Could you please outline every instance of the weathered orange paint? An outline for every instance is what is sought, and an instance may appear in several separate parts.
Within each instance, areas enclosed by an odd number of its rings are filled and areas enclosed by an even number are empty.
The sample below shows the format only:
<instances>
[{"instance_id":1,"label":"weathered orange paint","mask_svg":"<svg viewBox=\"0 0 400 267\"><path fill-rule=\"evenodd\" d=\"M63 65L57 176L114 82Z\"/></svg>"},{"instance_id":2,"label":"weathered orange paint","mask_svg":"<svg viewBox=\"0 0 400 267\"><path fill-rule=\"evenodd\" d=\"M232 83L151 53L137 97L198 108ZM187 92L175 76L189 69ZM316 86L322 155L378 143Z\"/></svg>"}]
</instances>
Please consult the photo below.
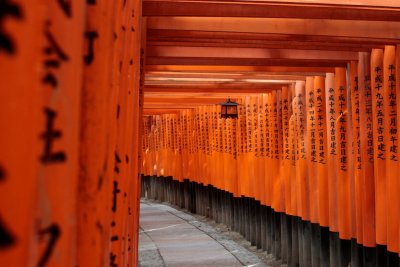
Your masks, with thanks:
<instances>
[{"instance_id":1,"label":"weathered orange paint","mask_svg":"<svg viewBox=\"0 0 400 267\"><path fill-rule=\"evenodd\" d=\"M395 64L396 68L396 92L400 92L400 45L397 45L396 48ZM400 106L398 103L397 105L397 125L399 125L400 120ZM398 227L399 233L398 237L399 243L399 248L397 252L398 252L400 256L400 224L398 220ZM396 190L400 190L400 182L399 184ZM397 132L399 137L400 133L398 130ZM397 98L398 94L397 96L396 94L396 100ZM397 233L392 233L395 234Z\"/></svg>"},{"instance_id":2,"label":"weathered orange paint","mask_svg":"<svg viewBox=\"0 0 400 267\"><path fill-rule=\"evenodd\" d=\"M291 166L290 157L291 157L290 153L289 128L290 112L291 100L288 87L282 87L282 112L283 146L283 150L281 170L282 175L281 176L282 191L281 192L282 210L287 213L290 211L290 164Z\"/></svg>"},{"instance_id":3,"label":"weathered orange paint","mask_svg":"<svg viewBox=\"0 0 400 267\"><path fill-rule=\"evenodd\" d=\"M375 222L375 195L374 172L373 138L373 130L372 119L373 121L371 87L370 53L359 53L358 71L360 94L360 132L366 134L361 134L360 138L361 154L361 182L363 190L362 197L362 210L363 220L362 225L363 229L362 236L363 236L362 240L357 241L368 247L373 247L376 245Z\"/></svg>"},{"instance_id":4,"label":"weathered orange paint","mask_svg":"<svg viewBox=\"0 0 400 267\"><path fill-rule=\"evenodd\" d=\"M294 100L296 103L296 109L294 109L294 113L296 121L296 127L295 129L297 138L296 147L296 184L298 195L298 215L306 221L310 221L310 208L309 179L307 171L306 152L305 139L306 141L306 117L305 82L303 81L297 81L295 87L295 96Z\"/></svg>"},{"instance_id":5,"label":"weathered orange paint","mask_svg":"<svg viewBox=\"0 0 400 267\"><path fill-rule=\"evenodd\" d=\"M317 140L316 129L316 121L315 102L314 77L307 77L306 81L305 100L305 106L307 117L306 145L308 149L306 150L307 168L309 181L310 203L314 203L310 207L310 221L313 223L319 223L319 212L318 189L318 173L316 157L316 144ZM315 151L313 155L313 151Z\"/></svg>"},{"instance_id":6,"label":"weathered orange paint","mask_svg":"<svg viewBox=\"0 0 400 267\"><path fill-rule=\"evenodd\" d=\"M317 172L318 182L313 186L317 186L318 204L314 204L318 206L318 221L321 226L328 227L329 225L329 198L328 175L328 162L327 131L326 108L327 110L326 101L325 78L317 75L314 79L314 91L315 103L314 103L316 131L315 135L316 141L316 150Z\"/></svg>"},{"instance_id":7,"label":"weathered orange paint","mask_svg":"<svg viewBox=\"0 0 400 267\"><path fill-rule=\"evenodd\" d=\"M350 155L349 151L350 147L349 130L348 132L349 119L347 107L348 100L347 99L346 72L346 68L336 68L335 73L335 82L336 108L338 115L336 121L337 154L337 166L338 170L337 175L338 193L337 191L338 207L338 223L339 237L345 239L351 239L350 207L349 203L350 201L350 188L349 165L349 161Z\"/></svg>"},{"instance_id":8,"label":"weathered orange paint","mask_svg":"<svg viewBox=\"0 0 400 267\"><path fill-rule=\"evenodd\" d=\"M384 115L383 81L383 49L372 49L371 58L371 88L373 117L374 163L375 194L376 228L376 240L377 244L386 245L387 243L387 217L386 180L386 167L385 142L384 144L385 136L382 129L377 127L384 127L384 121L385 113ZM377 100L379 100L381 104L377 106Z\"/></svg>"},{"instance_id":9,"label":"weathered orange paint","mask_svg":"<svg viewBox=\"0 0 400 267\"><path fill-rule=\"evenodd\" d=\"M295 86L292 86L291 91L292 97L293 95L292 102L292 114L289 125L290 129L290 133L291 161L292 159L291 166L291 172L290 174L292 182L291 183L291 205L292 215L297 216L301 216L300 188L298 181L297 169L296 166L297 162L298 144L297 145L298 139L298 134L297 129L298 125L297 118L297 105L298 101L295 92Z\"/></svg>"},{"instance_id":10,"label":"weathered orange paint","mask_svg":"<svg viewBox=\"0 0 400 267\"><path fill-rule=\"evenodd\" d=\"M338 207L337 194L338 190L337 177L337 146L338 138L336 135L336 120L338 116L336 106L335 81L335 73L327 73L325 81L326 99L327 106L329 106L326 111L327 113L326 117L327 121L328 149L328 167L330 170L328 173L328 185L330 189L329 192L329 227L330 231L335 232L339 232L338 221Z\"/></svg>"},{"instance_id":11,"label":"weathered orange paint","mask_svg":"<svg viewBox=\"0 0 400 267\"><path fill-rule=\"evenodd\" d=\"M0 71L3 75L0 84L1 113L0 120L2 127L0 142L1 147L0 154L0 213L1 227L5 229L10 238L9 244L0 250L0 266L27 266L38 261L38 256L34 253L38 245L38 241L36 237L38 229L33 220L37 215L38 182L39 180L38 171L44 143L39 137L45 129L45 120L43 109L45 91L41 82L42 76L42 55L34 52L42 49L44 42L42 28L42 12L35 3L27 3L19 6L20 18L8 18L3 30L13 38L13 52L8 53L0 49ZM21 73L25 75L21 80Z\"/></svg>"},{"instance_id":12,"label":"weathered orange paint","mask_svg":"<svg viewBox=\"0 0 400 267\"><path fill-rule=\"evenodd\" d=\"M0 121L4 127L0 140L2 147L0 162L2 176L0 183L0 220L6 227L15 242L0 250L0 266L102 266L110 263L110 252L116 253L119 263L137 264L138 225L133 223L138 217L138 147L134 152L131 147L137 147L139 139L139 113L133 111L133 107L139 111L139 102L137 97L139 90L139 60L134 60L129 64L131 55L140 49L140 38L136 38L140 32L125 31L126 39L120 25L123 10L117 8L122 2L99 3L93 5L83 0L78 0L69 5L61 1L42 1L34 5L25 1L14 1L20 17L6 24L15 45L15 54L0 50L0 71L8 77L0 81L2 103L0 109L2 114ZM124 214L113 219L118 226L119 242L117 251L110 249L112 233L112 196L115 158L114 147L118 142L126 153L120 156L126 166L119 169L124 176L116 207ZM126 1L125 20L136 27L139 23L140 7L132 20L131 8L140 6L140 1ZM116 122L117 100L121 102L121 114L125 119L121 128ZM126 66L120 69L116 67L119 60L123 60ZM120 39L114 42L113 29L119 34ZM116 92L123 93L117 98ZM122 109L129 107L127 113ZM126 191L126 201L123 196ZM48 250L48 257L44 256Z\"/></svg>"},{"instance_id":13,"label":"weathered orange paint","mask_svg":"<svg viewBox=\"0 0 400 267\"><path fill-rule=\"evenodd\" d=\"M396 233L398 228L399 220L399 208L400 208L398 195L399 179L398 170L399 166L398 162L399 158L398 151L397 130L397 106L396 77L396 67L395 63L396 51L396 46L385 46L383 61L383 85L384 111L385 115L384 120L385 147L386 167L387 209L386 208L387 224L387 246L389 251L394 252L399 252L399 237Z\"/></svg>"},{"instance_id":14,"label":"weathered orange paint","mask_svg":"<svg viewBox=\"0 0 400 267\"><path fill-rule=\"evenodd\" d=\"M360 245L363 243L363 228L362 224L363 220L363 214L362 205L363 199L362 195L365 187L362 180L362 161L360 121L360 116L361 106L360 99L362 92L360 88L359 83L360 78L358 72L358 61L352 61L350 67L350 86L352 109L352 118L351 125L352 123L353 151L352 159L353 167L353 171L354 175L352 180L354 181L354 209L351 213L353 217L352 218L352 237L357 239Z\"/></svg>"}]
</instances>

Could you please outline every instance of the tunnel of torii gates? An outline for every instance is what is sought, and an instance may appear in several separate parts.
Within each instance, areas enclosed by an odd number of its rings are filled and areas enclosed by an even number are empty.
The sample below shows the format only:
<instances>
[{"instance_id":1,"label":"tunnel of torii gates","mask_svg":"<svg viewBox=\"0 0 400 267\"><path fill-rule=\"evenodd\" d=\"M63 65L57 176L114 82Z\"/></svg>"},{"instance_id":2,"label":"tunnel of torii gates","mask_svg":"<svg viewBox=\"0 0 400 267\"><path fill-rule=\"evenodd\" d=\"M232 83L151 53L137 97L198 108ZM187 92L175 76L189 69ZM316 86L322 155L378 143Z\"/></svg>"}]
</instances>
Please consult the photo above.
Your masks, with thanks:
<instances>
[{"instance_id":1,"label":"tunnel of torii gates","mask_svg":"<svg viewBox=\"0 0 400 267\"><path fill-rule=\"evenodd\" d=\"M0 266L96 266L136 266L138 254L138 224L140 196L166 201L226 224L256 245L293 266L399 266L399 218L400 198L398 132L400 76L400 3L396 0L319 1L295 0L256 1L126 0L105 1L97 0L1 0L0 9ZM220 103L229 97L240 104L238 119L220 119Z\"/></svg>"}]
</instances>

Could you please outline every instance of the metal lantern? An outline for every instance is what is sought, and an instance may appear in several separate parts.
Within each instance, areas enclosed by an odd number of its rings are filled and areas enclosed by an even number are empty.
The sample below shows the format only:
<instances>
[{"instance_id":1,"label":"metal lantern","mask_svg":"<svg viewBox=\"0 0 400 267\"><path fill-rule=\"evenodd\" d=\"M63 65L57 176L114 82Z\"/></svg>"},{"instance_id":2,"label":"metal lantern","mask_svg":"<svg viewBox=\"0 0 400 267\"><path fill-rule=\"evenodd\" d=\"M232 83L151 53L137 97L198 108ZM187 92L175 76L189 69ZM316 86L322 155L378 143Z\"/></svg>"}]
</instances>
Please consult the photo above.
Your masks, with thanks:
<instances>
[{"instance_id":1,"label":"metal lantern","mask_svg":"<svg viewBox=\"0 0 400 267\"><path fill-rule=\"evenodd\" d=\"M238 107L237 109L238 103L231 101L230 97L227 102L220 103L221 107L221 118L238 118Z\"/></svg>"}]
</instances>

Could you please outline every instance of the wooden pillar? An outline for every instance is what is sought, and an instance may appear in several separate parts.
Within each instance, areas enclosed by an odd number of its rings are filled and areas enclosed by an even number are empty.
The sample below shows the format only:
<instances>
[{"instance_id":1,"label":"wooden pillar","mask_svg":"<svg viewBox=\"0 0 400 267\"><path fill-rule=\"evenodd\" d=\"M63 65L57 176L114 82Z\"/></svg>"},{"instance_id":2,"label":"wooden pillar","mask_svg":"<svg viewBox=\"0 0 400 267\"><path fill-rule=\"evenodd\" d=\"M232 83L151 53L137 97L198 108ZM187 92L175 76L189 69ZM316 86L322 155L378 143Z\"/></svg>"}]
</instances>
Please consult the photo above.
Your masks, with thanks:
<instances>
[{"instance_id":1,"label":"wooden pillar","mask_svg":"<svg viewBox=\"0 0 400 267\"><path fill-rule=\"evenodd\" d=\"M291 253L289 261L289 266L295 266L299 265L299 250L298 227L298 216L300 208L299 205L300 201L299 200L300 195L299 192L299 188L296 182L293 182L292 178L291 185L291 207L293 215L291 216L291 220L290 224L291 228ZM291 161L291 177L296 177L296 170L297 140L297 130L296 132L297 124L296 114L297 112L297 101L294 88L292 88L292 95L294 96L292 102L292 114L289 125L290 131L290 137Z\"/></svg>"},{"instance_id":2,"label":"wooden pillar","mask_svg":"<svg viewBox=\"0 0 400 267\"><path fill-rule=\"evenodd\" d=\"M357 265L362 264L363 258L363 251L361 245L363 242L363 234L362 221L363 223L362 197L364 186L362 179L361 135L360 126L360 97L361 91L359 86L358 65L358 61L352 61L350 64L350 79L351 109L352 116L351 117L353 150L352 157L354 178L352 179L354 186L353 204L351 215L352 213L352 264Z\"/></svg>"},{"instance_id":3,"label":"wooden pillar","mask_svg":"<svg viewBox=\"0 0 400 267\"><path fill-rule=\"evenodd\" d=\"M396 92L400 92L400 45L397 45L396 48L396 56L395 60L396 72ZM397 123L398 127L399 125L400 119L399 121L400 113L400 106L398 103L397 106ZM400 222L398 222L399 236L399 246L398 250L399 262L400 260ZM398 135L398 137L399 139L400 131L397 131ZM396 94L396 99L400 98L400 96L397 96ZM399 186L397 188L398 191L400 188L400 183Z\"/></svg>"},{"instance_id":4,"label":"wooden pillar","mask_svg":"<svg viewBox=\"0 0 400 267\"><path fill-rule=\"evenodd\" d=\"M290 117L289 108L291 105L291 101L288 87L282 87L282 119L283 141L282 170L281 181L282 185L281 198L283 202L282 205L282 209L284 212L281 217L281 229L282 251L282 261L286 263L288 262L289 254L288 243L289 245L289 235L290 233L287 228L287 218L290 211L290 167L291 163L290 158L289 131L289 121Z\"/></svg>"},{"instance_id":5,"label":"wooden pillar","mask_svg":"<svg viewBox=\"0 0 400 267\"><path fill-rule=\"evenodd\" d=\"M399 207L398 189L399 185L398 178L398 170L399 166L398 164L399 156L398 158L397 121L397 103L396 80L396 67L395 62L396 50L396 46L385 46L383 62L383 85L384 111L385 115L384 120L384 129L386 166L387 209L386 207L387 223L387 250L392 253L397 253L399 249L399 238L397 234L399 219Z\"/></svg>"},{"instance_id":6,"label":"wooden pillar","mask_svg":"<svg viewBox=\"0 0 400 267\"><path fill-rule=\"evenodd\" d=\"M364 188L362 195L362 211L363 217L362 228L362 243L364 247L363 262L365 266L376 266L376 257L375 248L376 244L375 225L375 195L374 172L374 163L373 130L372 119L373 121L372 104L371 80L370 57L370 53L364 52L359 54L358 70L360 94L360 132L365 134L360 134L361 158L361 182Z\"/></svg>"},{"instance_id":7,"label":"wooden pillar","mask_svg":"<svg viewBox=\"0 0 400 267\"><path fill-rule=\"evenodd\" d=\"M114 25L107 20L114 21L115 13L115 5L108 3L98 3L97 5L87 4L87 13L84 50L84 66L82 92L82 99L80 147L80 175L79 179L78 212L78 234L77 261L79 265L86 266L103 264L104 258L108 256L108 248L104 245L110 243L109 235L111 223L110 218L112 211L112 204L109 200L112 196L112 188L108 186L112 183L112 164L108 148L113 142L108 133L115 119L115 103L109 100L115 98L110 85L113 71L111 62L114 54L112 48L113 38L112 32ZM100 233L96 230L99 226L104 230ZM104 13L107 19L101 19ZM88 258L87 255L94 255Z\"/></svg>"},{"instance_id":8,"label":"wooden pillar","mask_svg":"<svg viewBox=\"0 0 400 267\"><path fill-rule=\"evenodd\" d=\"M48 91L52 92L52 88L46 88L42 81L43 77L44 59L43 55L36 52L42 50L45 44L45 36L43 30L43 13L37 4L32 2L19 3L7 1L2 1L2 8L8 8L14 12L6 12L2 19L2 27L0 34L3 39L0 48L0 73L8 78L0 79L0 97L1 101L0 110L1 114L0 121L2 128L0 142L1 146L0 155L0 208L0 230L2 234L0 250L0 260L3 266L27 266L31 263L37 263L43 252L36 256L38 244L37 237L39 231L43 230L51 224L37 226L34 220L37 215L38 180L39 182L38 169L42 169L40 157L45 153L46 139L39 136L47 131L45 107L44 97ZM40 244L45 247L48 240L44 240ZM64 143L60 148L65 153ZM58 121L57 130L60 130ZM43 235L50 236L49 232ZM39 69L33 68L35 64ZM25 64L29 60L31 64ZM44 190L44 184L40 187Z\"/></svg>"},{"instance_id":9,"label":"wooden pillar","mask_svg":"<svg viewBox=\"0 0 400 267\"><path fill-rule=\"evenodd\" d=\"M373 115L373 127L374 149L374 166L375 188L376 234L377 250L378 254L377 262L383 266L387 266L386 252L387 236L387 218L386 211L387 207L386 190L386 152L384 130L384 123L385 119L384 106L383 81L383 49L373 49L371 53L371 85L372 103L376 103L372 105Z\"/></svg>"},{"instance_id":10,"label":"wooden pillar","mask_svg":"<svg viewBox=\"0 0 400 267\"><path fill-rule=\"evenodd\" d=\"M335 93L335 77L334 73L326 73L325 85L327 109L326 111L328 143L328 165L330 169L328 173L329 193L329 228L330 232L329 236L330 258L330 266L338 266L337 260L338 234L338 209L337 194L338 190L337 179L337 160L336 160L338 153L337 151L338 147L337 143L339 138L336 135L336 123L337 115Z\"/></svg>"}]
</instances>

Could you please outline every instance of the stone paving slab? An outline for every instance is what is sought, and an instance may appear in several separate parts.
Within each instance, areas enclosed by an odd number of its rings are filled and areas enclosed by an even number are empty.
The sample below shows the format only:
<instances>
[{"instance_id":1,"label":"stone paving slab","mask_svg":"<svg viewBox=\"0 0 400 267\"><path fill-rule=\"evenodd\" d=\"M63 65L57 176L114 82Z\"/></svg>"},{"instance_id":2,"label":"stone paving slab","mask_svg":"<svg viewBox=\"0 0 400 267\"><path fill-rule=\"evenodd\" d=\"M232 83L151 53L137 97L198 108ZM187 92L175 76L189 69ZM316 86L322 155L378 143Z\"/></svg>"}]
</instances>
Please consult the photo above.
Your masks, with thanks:
<instances>
[{"instance_id":1,"label":"stone paving slab","mask_svg":"<svg viewBox=\"0 0 400 267\"><path fill-rule=\"evenodd\" d=\"M266 266L258 257L233 241L221 235L209 225L198 221L191 215L173 208L167 205L141 200L140 222L139 253L139 266L145 267L166 266L176 267L189 266L261 266Z\"/></svg>"},{"instance_id":2,"label":"stone paving slab","mask_svg":"<svg viewBox=\"0 0 400 267\"><path fill-rule=\"evenodd\" d=\"M156 245L155 244L142 228L140 228L140 232L139 237L140 241L139 252L139 266L148 267L156 267L154 266L164 267L166 266L160 254Z\"/></svg>"}]
</instances>

